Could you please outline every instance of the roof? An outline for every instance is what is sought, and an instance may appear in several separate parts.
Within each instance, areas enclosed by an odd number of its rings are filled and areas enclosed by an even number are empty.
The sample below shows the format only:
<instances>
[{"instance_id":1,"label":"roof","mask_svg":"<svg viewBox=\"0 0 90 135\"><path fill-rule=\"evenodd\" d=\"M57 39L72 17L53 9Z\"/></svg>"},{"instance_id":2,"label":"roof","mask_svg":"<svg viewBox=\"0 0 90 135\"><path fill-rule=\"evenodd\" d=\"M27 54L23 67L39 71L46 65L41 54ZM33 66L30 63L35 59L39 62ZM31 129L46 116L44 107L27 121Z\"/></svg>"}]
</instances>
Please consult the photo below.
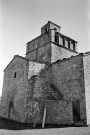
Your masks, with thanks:
<instances>
[{"instance_id":1,"label":"roof","mask_svg":"<svg viewBox=\"0 0 90 135\"><path fill-rule=\"evenodd\" d=\"M57 27L61 28L62 27L50 21L47 22L50 23L57 26Z\"/></svg>"},{"instance_id":2,"label":"roof","mask_svg":"<svg viewBox=\"0 0 90 135\"><path fill-rule=\"evenodd\" d=\"M60 59L62 60L59 59L56 61L50 64L51 65L52 65L56 63L67 61L75 58L81 56L83 57L84 55L84 53L79 53L79 54L74 56L72 55L71 57Z\"/></svg>"},{"instance_id":3,"label":"roof","mask_svg":"<svg viewBox=\"0 0 90 135\"><path fill-rule=\"evenodd\" d=\"M85 52L84 55L85 56L90 55L90 50L89 52Z\"/></svg>"}]
</instances>

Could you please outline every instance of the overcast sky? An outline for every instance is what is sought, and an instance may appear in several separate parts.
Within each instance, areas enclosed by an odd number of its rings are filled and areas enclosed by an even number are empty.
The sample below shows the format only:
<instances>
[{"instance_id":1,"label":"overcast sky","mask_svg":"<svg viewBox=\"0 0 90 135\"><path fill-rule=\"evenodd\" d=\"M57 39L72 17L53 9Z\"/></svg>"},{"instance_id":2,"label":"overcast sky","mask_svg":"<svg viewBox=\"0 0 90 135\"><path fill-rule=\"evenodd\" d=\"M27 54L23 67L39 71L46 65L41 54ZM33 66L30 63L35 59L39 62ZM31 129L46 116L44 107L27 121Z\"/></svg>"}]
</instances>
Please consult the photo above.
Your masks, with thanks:
<instances>
[{"instance_id":1,"label":"overcast sky","mask_svg":"<svg viewBox=\"0 0 90 135\"><path fill-rule=\"evenodd\" d=\"M49 21L51 21L61 26L61 33L69 37L70 37L78 42L78 51L81 52L85 52L90 51L90 44L89 46L90 38L90 0L0 0L0 95L2 90L3 76L3 71L7 65L12 59L15 54L19 54L20 55L25 56L26 47L26 43L31 40L40 35L41 33L41 27Z\"/></svg>"}]
</instances>

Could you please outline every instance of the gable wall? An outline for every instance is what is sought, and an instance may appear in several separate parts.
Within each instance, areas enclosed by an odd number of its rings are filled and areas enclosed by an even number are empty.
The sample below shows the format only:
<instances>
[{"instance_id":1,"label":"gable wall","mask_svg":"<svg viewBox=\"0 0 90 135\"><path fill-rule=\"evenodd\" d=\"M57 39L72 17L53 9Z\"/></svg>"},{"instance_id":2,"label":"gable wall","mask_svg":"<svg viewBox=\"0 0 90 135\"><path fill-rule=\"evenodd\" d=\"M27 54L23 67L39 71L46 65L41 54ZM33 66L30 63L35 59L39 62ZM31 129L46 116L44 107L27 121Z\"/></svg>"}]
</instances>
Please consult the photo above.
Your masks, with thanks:
<instances>
[{"instance_id":1,"label":"gable wall","mask_svg":"<svg viewBox=\"0 0 90 135\"><path fill-rule=\"evenodd\" d=\"M13 106L14 111L15 109L16 108L17 108L15 112L13 111L17 117L18 116L19 116L19 110L21 114L20 113L21 117L23 112L22 109L23 111L23 107L22 107L25 101L24 95L26 90L27 90L27 81L28 61L25 60L18 57L14 58L13 60L5 70L4 75L4 80L3 84L2 97L1 99L2 105L4 109L4 110L3 114L0 114L4 116L3 117L9 118L8 117L9 109L9 105L12 100ZM12 118L17 119L12 113L11 119ZM14 78L14 75L16 71L16 78ZM17 118L19 119L19 117Z\"/></svg>"}]
</instances>

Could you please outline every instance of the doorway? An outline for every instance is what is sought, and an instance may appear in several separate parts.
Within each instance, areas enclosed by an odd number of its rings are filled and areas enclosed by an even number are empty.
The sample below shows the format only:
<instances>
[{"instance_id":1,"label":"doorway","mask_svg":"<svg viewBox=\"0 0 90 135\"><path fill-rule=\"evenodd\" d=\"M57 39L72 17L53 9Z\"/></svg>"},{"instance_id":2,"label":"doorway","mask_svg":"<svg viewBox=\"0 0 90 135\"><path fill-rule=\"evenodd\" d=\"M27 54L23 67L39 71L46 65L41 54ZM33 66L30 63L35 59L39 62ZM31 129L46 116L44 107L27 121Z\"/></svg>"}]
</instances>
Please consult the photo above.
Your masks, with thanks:
<instances>
[{"instance_id":1,"label":"doorway","mask_svg":"<svg viewBox=\"0 0 90 135\"><path fill-rule=\"evenodd\" d=\"M10 116L13 108L13 105L12 100L9 104L9 108L8 117L10 120Z\"/></svg>"},{"instance_id":2,"label":"doorway","mask_svg":"<svg viewBox=\"0 0 90 135\"><path fill-rule=\"evenodd\" d=\"M73 121L80 121L80 101L74 101L72 102L73 112Z\"/></svg>"}]
</instances>

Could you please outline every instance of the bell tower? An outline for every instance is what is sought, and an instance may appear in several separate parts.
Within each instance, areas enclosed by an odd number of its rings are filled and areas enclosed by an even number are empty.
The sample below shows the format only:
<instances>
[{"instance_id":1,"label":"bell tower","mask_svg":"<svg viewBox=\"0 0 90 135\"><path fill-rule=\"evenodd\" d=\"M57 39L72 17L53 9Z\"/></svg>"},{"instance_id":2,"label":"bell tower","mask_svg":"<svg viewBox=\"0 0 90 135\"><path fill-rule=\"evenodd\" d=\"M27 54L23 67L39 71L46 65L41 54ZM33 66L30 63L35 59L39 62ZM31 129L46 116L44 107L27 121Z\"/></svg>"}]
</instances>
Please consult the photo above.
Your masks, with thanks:
<instances>
[{"instance_id":1,"label":"bell tower","mask_svg":"<svg viewBox=\"0 0 90 135\"><path fill-rule=\"evenodd\" d=\"M52 23L54 22L48 21L48 23L44 25L41 29L41 35L37 37L31 41L27 43L26 56L28 58L33 61L39 62L42 63L51 63L61 59L71 57L72 55L76 55L78 53L77 50L77 42L69 37L65 36L66 35L61 34L61 27L56 24Z\"/></svg>"},{"instance_id":2,"label":"bell tower","mask_svg":"<svg viewBox=\"0 0 90 135\"><path fill-rule=\"evenodd\" d=\"M60 33L60 31L61 27L49 21L48 22L48 23L44 25L41 29L41 34L43 34L50 30L56 29L55 30Z\"/></svg>"}]
</instances>

